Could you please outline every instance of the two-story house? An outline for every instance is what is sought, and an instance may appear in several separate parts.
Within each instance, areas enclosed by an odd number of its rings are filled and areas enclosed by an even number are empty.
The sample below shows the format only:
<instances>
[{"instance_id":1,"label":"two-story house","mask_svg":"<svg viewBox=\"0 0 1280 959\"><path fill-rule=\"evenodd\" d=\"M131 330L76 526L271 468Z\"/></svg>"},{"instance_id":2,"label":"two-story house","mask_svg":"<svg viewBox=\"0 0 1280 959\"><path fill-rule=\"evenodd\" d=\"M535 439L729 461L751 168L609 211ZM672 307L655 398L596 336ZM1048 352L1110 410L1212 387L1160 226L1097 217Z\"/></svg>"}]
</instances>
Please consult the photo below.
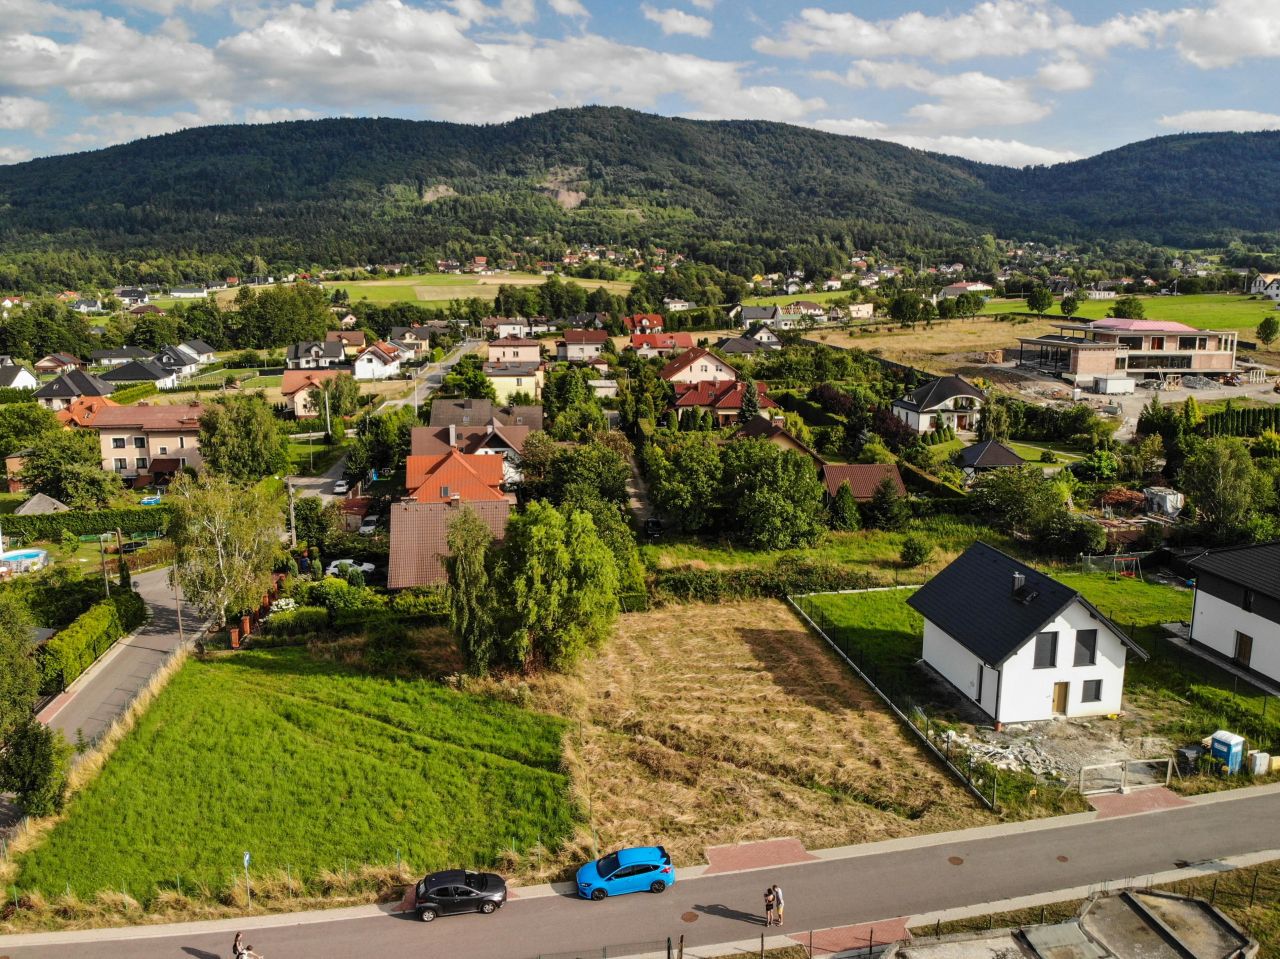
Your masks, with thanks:
<instances>
[{"instance_id":1,"label":"two-story house","mask_svg":"<svg viewBox=\"0 0 1280 959\"><path fill-rule=\"evenodd\" d=\"M979 414L986 400L985 393L957 376L946 376L923 385L903 398L894 401L891 407L893 414L917 433L923 435L940 428L952 428L958 431L970 431L977 427Z\"/></svg>"},{"instance_id":2,"label":"two-story house","mask_svg":"<svg viewBox=\"0 0 1280 959\"><path fill-rule=\"evenodd\" d=\"M692 335L686 332L668 333L632 333L627 348L634 351L643 358L649 358L660 355L667 356L693 349L696 345Z\"/></svg>"},{"instance_id":3,"label":"two-story house","mask_svg":"<svg viewBox=\"0 0 1280 959\"><path fill-rule=\"evenodd\" d=\"M1196 584L1190 637L1191 641L1270 679L1280 682L1280 541L1246 546L1210 550L1190 561Z\"/></svg>"},{"instance_id":4,"label":"two-story house","mask_svg":"<svg viewBox=\"0 0 1280 959\"><path fill-rule=\"evenodd\" d=\"M336 342L342 344L345 354L350 357L358 355L368 344L367 337L364 330L331 330L326 333L325 343L331 343Z\"/></svg>"},{"instance_id":5,"label":"two-story house","mask_svg":"<svg viewBox=\"0 0 1280 959\"><path fill-rule=\"evenodd\" d=\"M739 378L738 371L728 363L703 348L693 348L675 357L664 366L660 373L661 378L674 384L678 383L689 384L704 382L736 382Z\"/></svg>"},{"instance_id":6,"label":"two-story house","mask_svg":"<svg viewBox=\"0 0 1280 959\"><path fill-rule=\"evenodd\" d=\"M567 330L557 344L557 359L562 361L577 362L589 362L600 357L609 340L608 334L603 330Z\"/></svg>"},{"instance_id":7,"label":"two-story house","mask_svg":"<svg viewBox=\"0 0 1280 959\"><path fill-rule=\"evenodd\" d=\"M199 448L199 419L204 407L197 403L188 405L156 406L141 404L133 406L103 406L84 428L95 430L99 437L103 468L131 480L142 476L161 483L186 467L199 469L203 463Z\"/></svg>"},{"instance_id":8,"label":"two-story house","mask_svg":"<svg viewBox=\"0 0 1280 959\"><path fill-rule=\"evenodd\" d=\"M78 400L85 397L94 398L107 396L115 389L115 385L83 370L73 370L40 387L33 396L42 406L55 412L66 409Z\"/></svg>"},{"instance_id":9,"label":"two-story house","mask_svg":"<svg viewBox=\"0 0 1280 959\"><path fill-rule=\"evenodd\" d=\"M538 340L514 336L503 336L488 343L488 363L516 363L541 362L541 345Z\"/></svg>"},{"instance_id":10,"label":"two-story house","mask_svg":"<svg viewBox=\"0 0 1280 959\"><path fill-rule=\"evenodd\" d=\"M352 363L352 371L356 380L382 380L399 376L404 355L399 347L384 341L378 341L364 348Z\"/></svg>"},{"instance_id":11,"label":"two-story house","mask_svg":"<svg viewBox=\"0 0 1280 959\"><path fill-rule=\"evenodd\" d=\"M167 369L151 359L131 360L133 361L112 368L103 373L102 379L112 384L118 389L152 382L159 390L172 389L177 386L178 376L176 372Z\"/></svg>"},{"instance_id":12,"label":"two-story house","mask_svg":"<svg viewBox=\"0 0 1280 959\"><path fill-rule=\"evenodd\" d=\"M288 369L326 369L341 364L345 358L345 351L342 342L305 341L289 346L286 355L286 365Z\"/></svg>"},{"instance_id":13,"label":"two-story house","mask_svg":"<svg viewBox=\"0 0 1280 959\"><path fill-rule=\"evenodd\" d=\"M1250 286L1250 292L1255 295L1263 296L1274 301L1280 301L1280 274L1270 274L1260 273L1255 277Z\"/></svg>"}]
</instances>

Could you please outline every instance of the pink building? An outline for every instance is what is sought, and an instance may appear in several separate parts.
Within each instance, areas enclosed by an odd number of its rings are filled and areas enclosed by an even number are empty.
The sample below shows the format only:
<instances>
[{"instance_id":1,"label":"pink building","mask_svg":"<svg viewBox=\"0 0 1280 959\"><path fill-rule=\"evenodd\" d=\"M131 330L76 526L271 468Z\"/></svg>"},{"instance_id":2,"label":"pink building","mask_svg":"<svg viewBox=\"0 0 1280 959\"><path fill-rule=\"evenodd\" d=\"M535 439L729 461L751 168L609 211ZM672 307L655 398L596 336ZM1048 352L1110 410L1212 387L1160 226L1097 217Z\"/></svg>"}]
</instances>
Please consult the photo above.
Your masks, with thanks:
<instances>
[{"instance_id":1,"label":"pink building","mask_svg":"<svg viewBox=\"0 0 1280 959\"><path fill-rule=\"evenodd\" d=\"M1020 338L1019 364L1058 376L1078 386L1090 387L1098 376L1129 376L1137 380L1176 375L1224 376L1236 370L1237 332L1202 330L1177 322L1151 320L1105 319L1090 323L1054 325L1057 332L1032 338Z\"/></svg>"}]
</instances>

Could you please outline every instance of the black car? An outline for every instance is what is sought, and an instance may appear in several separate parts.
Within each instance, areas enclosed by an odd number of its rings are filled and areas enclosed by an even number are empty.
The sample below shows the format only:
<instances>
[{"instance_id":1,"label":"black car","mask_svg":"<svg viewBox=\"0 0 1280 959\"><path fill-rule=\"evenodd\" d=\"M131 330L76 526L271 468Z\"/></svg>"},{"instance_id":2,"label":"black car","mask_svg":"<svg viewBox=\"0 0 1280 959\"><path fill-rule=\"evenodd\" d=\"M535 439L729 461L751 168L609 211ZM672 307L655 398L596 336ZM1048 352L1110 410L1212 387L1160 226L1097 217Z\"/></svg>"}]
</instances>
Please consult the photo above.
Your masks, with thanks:
<instances>
[{"instance_id":1,"label":"black car","mask_svg":"<svg viewBox=\"0 0 1280 959\"><path fill-rule=\"evenodd\" d=\"M492 914L506 902L507 892L504 878L492 873L477 873L460 870L449 870L428 875L417 884L415 909L419 919L428 922L440 915L474 912Z\"/></svg>"}]
</instances>

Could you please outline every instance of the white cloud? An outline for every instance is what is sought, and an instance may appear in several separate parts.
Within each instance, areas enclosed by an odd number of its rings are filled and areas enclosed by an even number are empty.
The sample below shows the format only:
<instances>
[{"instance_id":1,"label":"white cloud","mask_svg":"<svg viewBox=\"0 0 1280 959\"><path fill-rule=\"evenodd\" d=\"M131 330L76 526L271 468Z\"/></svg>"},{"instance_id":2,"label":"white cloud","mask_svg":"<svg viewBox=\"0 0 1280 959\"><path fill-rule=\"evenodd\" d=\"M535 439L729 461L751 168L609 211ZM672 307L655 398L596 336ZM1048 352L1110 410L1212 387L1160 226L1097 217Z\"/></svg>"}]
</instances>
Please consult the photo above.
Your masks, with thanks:
<instances>
[{"instance_id":1,"label":"white cloud","mask_svg":"<svg viewBox=\"0 0 1280 959\"><path fill-rule=\"evenodd\" d=\"M0 96L0 129L44 131L53 120L53 111L49 104L41 100L25 97Z\"/></svg>"},{"instance_id":2,"label":"white cloud","mask_svg":"<svg viewBox=\"0 0 1280 959\"><path fill-rule=\"evenodd\" d=\"M324 114L307 108L248 108L243 111L243 122L255 124L299 120L317 119Z\"/></svg>"},{"instance_id":3,"label":"white cloud","mask_svg":"<svg viewBox=\"0 0 1280 959\"><path fill-rule=\"evenodd\" d=\"M686 35L704 38L709 37L713 28L712 22L708 19L673 8L658 9L644 3L641 8L643 15L646 19L659 25L664 35Z\"/></svg>"},{"instance_id":4,"label":"white cloud","mask_svg":"<svg viewBox=\"0 0 1280 959\"><path fill-rule=\"evenodd\" d=\"M561 16L565 16L586 18L590 16L589 12L583 4L578 0L549 0L549 4L553 11Z\"/></svg>"},{"instance_id":5,"label":"white cloud","mask_svg":"<svg viewBox=\"0 0 1280 959\"><path fill-rule=\"evenodd\" d=\"M882 122L860 118L827 118L814 121L811 125L818 129L828 132L842 135L878 138L888 130L888 125Z\"/></svg>"},{"instance_id":6,"label":"white cloud","mask_svg":"<svg viewBox=\"0 0 1280 959\"><path fill-rule=\"evenodd\" d=\"M1072 56L1068 55L1053 61L1041 68L1036 75L1037 82L1048 89L1061 92L1082 90L1090 87L1094 79L1094 72L1091 67Z\"/></svg>"},{"instance_id":7,"label":"white cloud","mask_svg":"<svg viewBox=\"0 0 1280 959\"><path fill-rule=\"evenodd\" d=\"M1274 0L1217 0L1206 8L1180 10L1169 14L1169 19L1178 35L1177 48L1184 57L1194 64L1207 69L1234 65L1244 59L1280 57L1280 13Z\"/></svg>"},{"instance_id":8,"label":"white cloud","mask_svg":"<svg viewBox=\"0 0 1280 959\"><path fill-rule=\"evenodd\" d=\"M1162 126L1181 131L1210 132L1244 132L1280 129L1280 114L1234 109L1196 110L1161 117L1158 121Z\"/></svg>"},{"instance_id":9,"label":"white cloud","mask_svg":"<svg viewBox=\"0 0 1280 959\"><path fill-rule=\"evenodd\" d=\"M1008 166L1049 165L1079 159L1079 154L1072 151L1051 149L1012 140L954 136L925 136L906 133L893 133L882 138L913 148L957 156L981 162Z\"/></svg>"},{"instance_id":10,"label":"white cloud","mask_svg":"<svg viewBox=\"0 0 1280 959\"><path fill-rule=\"evenodd\" d=\"M691 0L694 6L700 9L711 11L715 6L716 0Z\"/></svg>"},{"instance_id":11,"label":"white cloud","mask_svg":"<svg viewBox=\"0 0 1280 959\"><path fill-rule=\"evenodd\" d=\"M18 163L32 158L34 154L32 150L21 147L10 147L0 146L0 165Z\"/></svg>"},{"instance_id":12,"label":"white cloud","mask_svg":"<svg viewBox=\"0 0 1280 959\"><path fill-rule=\"evenodd\" d=\"M724 96L719 90L708 90L698 94L689 94L702 100L702 108L688 115L696 119L752 119L785 122L798 122L827 106L822 98L802 98L789 89L776 86L747 86Z\"/></svg>"}]
</instances>

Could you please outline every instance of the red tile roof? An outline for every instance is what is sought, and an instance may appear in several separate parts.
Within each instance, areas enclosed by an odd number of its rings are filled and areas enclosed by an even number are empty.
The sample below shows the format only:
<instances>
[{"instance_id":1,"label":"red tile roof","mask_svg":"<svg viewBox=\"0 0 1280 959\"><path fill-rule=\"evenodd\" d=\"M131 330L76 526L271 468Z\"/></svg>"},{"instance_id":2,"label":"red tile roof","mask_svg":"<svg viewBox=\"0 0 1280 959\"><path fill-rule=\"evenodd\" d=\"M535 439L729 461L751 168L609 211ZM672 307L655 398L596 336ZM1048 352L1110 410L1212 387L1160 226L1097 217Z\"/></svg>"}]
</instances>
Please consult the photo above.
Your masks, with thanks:
<instances>
[{"instance_id":1,"label":"red tile roof","mask_svg":"<svg viewBox=\"0 0 1280 959\"><path fill-rule=\"evenodd\" d=\"M104 397L91 397L85 396L77 399L64 409L57 411L56 416L66 426L86 427L92 425L93 421L102 409L120 405Z\"/></svg>"},{"instance_id":2,"label":"red tile roof","mask_svg":"<svg viewBox=\"0 0 1280 959\"><path fill-rule=\"evenodd\" d=\"M565 343L582 345L595 344L603 344L609 341L609 336L607 332L602 330L569 330L564 333L562 338Z\"/></svg>"},{"instance_id":3,"label":"red tile roof","mask_svg":"<svg viewBox=\"0 0 1280 959\"><path fill-rule=\"evenodd\" d=\"M746 389L746 383L727 381L701 381L693 384L675 384L676 394L675 407L680 408L696 407L725 411L741 410ZM778 404L767 396L767 384L757 384L760 410L777 408Z\"/></svg>"},{"instance_id":4,"label":"red tile roof","mask_svg":"<svg viewBox=\"0 0 1280 959\"><path fill-rule=\"evenodd\" d=\"M329 369L331 370L286 370L283 376L281 387L283 397L291 396L305 389L310 389L322 382L337 377L342 371Z\"/></svg>"},{"instance_id":5,"label":"red tile roof","mask_svg":"<svg viewBox=\"0 0 1280 959\"><path fill-rule=\"evenodd\" d=\"M130 406L110 405L99 410L88 425L95 429L131 428L146 431L194 431L199 429L199 418L203 412L203 406L197 403L192 404L156 406L144 404Z\"/></svg>"},{"instance_id":6,"label":"red tile roof","mask_svg":"<svg viewBox=\"0 0 1280 959\"><path fill-rule=\"evenodd\" d=\"M424 503L402 501L392 505L390 520L390 551L388 567L388 587L396 589L444 582L447 578L443 560L448 553L447 539L451 523L467 508L473 509L498 540L502 540L511 505L507 500L492 502L476 502L465 507L440 503Z\"/></svg>"},{"instance_id":7,"label":"red tile roof","mask_svg":"<svg viewBox=\"0 0 1280 959\"><path fill-rule=\"evenodd\" d=\"M631 348L638 350L648 347L660 351L668 351L678 349L691 349L696 346L692 335L688 333L632 333L630 340Z\"/></svg>"},{"instance_id":8,"label":"red tile roof","mask_svg":"<svg viewBox=\"0 0 1280 959\"><path fill-rule=\"evenodd\" d=\"M829 494L834 498L842 484L848 482L855 499L859 501L869 501L877 488L886 478L890 479L899 495L906 495L906 490L897 466L892 464L824 464L823 469L823 480Z\"/></svg>"},{"instance_id":9,"label":"red tile roof","mask_svg":"<svg viewBox=\"0 0 1280 959\"><path fill-rule=\"evenodd\" d=\"M659 331L663 329L664 321L662 315L651 313L649 314L638 314L624 317L622 321L625 329L629 332Z\"/></svg>"},{"instance_id":10,"label":"red tile roof","mask_svg":"<svg viewBox=\"0 0 1280 959\"><path fill-rule=\"evenodd\" d=\"M454 426L450 445L450 427L416 427L411 430L411 456L440 456L454 449L467 454L473 454L484 447L497 448L506 446L521 454L525 441L532 429L527 426L507 426L495 421L486 425L475 427Z\"/></svg>"},{"instance_id":11,"label":"red tile roof","mask_svg":"<svg viewBox=\"0 0 1280 959\"><path fill-rule=\"evenodd\" d=\"M734 367L705 349L695 347L670 360L663 368L660 373L661 378L668 380L701 359L708 357L714 362L722 364L732 371L736 376L738 372Z\"/></svg>"},{"instance_id":12,"label":"red tile roof","mask_svg":"<svg viewBox=\"0 0 1280 959\"><path fill-rule=\"evenodd\" d=\"M448 503L456 496L463 502L478 502L506 500L500 488L503 478L504 458L496 455L470 455L453 450L445 454L430 456L409 456L406 461L406 484L411 499L424 503Z\"/></svg>"}]
</instances>

